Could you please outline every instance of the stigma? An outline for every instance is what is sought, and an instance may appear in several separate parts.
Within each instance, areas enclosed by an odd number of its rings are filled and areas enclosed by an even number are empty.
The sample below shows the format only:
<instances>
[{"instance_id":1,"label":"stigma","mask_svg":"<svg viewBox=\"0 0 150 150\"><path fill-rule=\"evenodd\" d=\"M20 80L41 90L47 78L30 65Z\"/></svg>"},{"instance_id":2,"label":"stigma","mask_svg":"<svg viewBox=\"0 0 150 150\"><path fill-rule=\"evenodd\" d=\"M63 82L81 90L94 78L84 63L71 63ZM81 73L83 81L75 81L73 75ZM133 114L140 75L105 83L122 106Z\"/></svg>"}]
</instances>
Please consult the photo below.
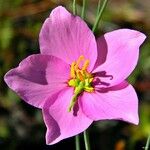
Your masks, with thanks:
<instances>
[{"instance_id":1,"label":"stigma","mask_svg":"<svg viewBox=\"0 0 150 150\"><path fill-rule=\"evenodd\" d=\"M88 67L90 63L90 62L87 58L86 60L82 54L77 60L77 61L72 62L70 69L70 81L69 79L68 84L70 87L74 87L74 94L71 100L68 110L70 112L73 108L80 94L85 91L88 92L94 92L94 88L92 86L93 77L91 73L88 72Z\"/></svg>"}]
</instances>

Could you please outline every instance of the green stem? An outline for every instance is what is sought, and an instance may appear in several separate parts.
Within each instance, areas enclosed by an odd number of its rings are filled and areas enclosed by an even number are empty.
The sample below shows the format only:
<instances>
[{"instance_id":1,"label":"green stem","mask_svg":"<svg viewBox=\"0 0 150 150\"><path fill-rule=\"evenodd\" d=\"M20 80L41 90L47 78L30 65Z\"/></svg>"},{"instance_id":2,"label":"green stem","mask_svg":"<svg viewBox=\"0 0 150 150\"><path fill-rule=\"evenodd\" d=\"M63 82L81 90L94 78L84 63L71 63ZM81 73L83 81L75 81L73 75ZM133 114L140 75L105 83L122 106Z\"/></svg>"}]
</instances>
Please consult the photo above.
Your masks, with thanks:
<instances>
[{"instance_id":1,"label":"green stem","mask_svg":"<svg viewBox=\"0 0 150 150\"><path fill-rule=\"evenodd\" d=\"M100 8L98 16L97 15L96 20L92 29L93 32L95 32L98 26L103 13L105 8L106 8L106 7L108 0L103 0L101 8L99 5Z\"/></svg>"},{"instance_id":2,"label":"green stem","mask_svg":"<svg viewBox=\"0 0 150 150\"><path fill-rule=\"evenodd\" d=\"M76 4L76 0L73 0L73 5L72 6L73 10L73 14L76 15L77 13Z\"/></svg>"},{"instance_id":3,"label":"green stem","mask_svg":"<svg viewBox=\"0 0 150 150\"><path fill-rule=\"evenodd\" d=\"M86 18L85 17L85 12L87 1L88 0L83 0L82 12L81 15L82 19Z\"/></svg>"},{"instance_id":4,"label":"green stem","mask_svg":"<svg viewBox=\"0 0 150 150\"><path fill-rule=\"evenodd\" d=\"M97 13L96 15L97 17L100 11L101 5L101 0L99 0L97 9Z\"/></svg>"},{"instance_id":5,"label":"green stem","mask_svg":"<svg viewBox=\"0 0 150 150\"><path fill-rule=\"evenodd\" d=\"M77 136L76 134L75 139L76 150L80 150L80 139L78 134Z\"/></svg>"},{"instance_id":6,"label":"green stem","mask_svg":"<svg viewBox=\"0 0 150 150\"><path fill-rule=\"evenodd\" d=\"M90 150L90 148L89 137L87 131L84 131L84 136L85 148L86 150Z\"/></svg>"},{"instance_id":7,"label":"green stem","mask_svg":"<svg viewBox=\"0 0 150 150\"><path fill-rule=\"evenodd\" d=\"M146 145L144 150L148 150L149 149L150 141L150 134L147 140Z\"/></svg>"}]
</instances>

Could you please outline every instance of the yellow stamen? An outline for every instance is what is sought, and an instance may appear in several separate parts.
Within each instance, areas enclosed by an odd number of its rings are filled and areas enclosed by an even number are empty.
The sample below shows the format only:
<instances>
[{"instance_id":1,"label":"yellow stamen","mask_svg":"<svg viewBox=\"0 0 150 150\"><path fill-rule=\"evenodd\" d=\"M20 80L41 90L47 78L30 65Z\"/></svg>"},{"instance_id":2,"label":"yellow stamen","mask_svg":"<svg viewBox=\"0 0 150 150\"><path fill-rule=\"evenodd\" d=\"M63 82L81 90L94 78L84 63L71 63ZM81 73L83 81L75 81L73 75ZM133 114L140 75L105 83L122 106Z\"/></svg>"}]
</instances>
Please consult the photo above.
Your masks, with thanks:
<instances>
[{"instance_id":1,"label":"yellow stamen","mask_svg":"<svg viewBox=\"0 0 150 150\"><path fill-rule=\"evenodd\" d=\"M83 92L85 91L88 92L94 92L94 89L92 85L93 79L92 73L88 72L88 67L90 62L87 58L86 60L82 54L77 60L78 61L74 61L71 65L70 71L70 75L71 79L68 81L68 85L71 87L74 87L74 94L71 100L68 110L70 112L73 108L77 100L79 95ZM84 61L83 62L83 63L80 62Z\"/></svg>"},{"instance_id":2,"label":"yellow stamen","mask_svg":"<svg viewBox=\"0 0 150 150\"><path fill-rule=\"evenodd\" d=\"M83 89L87 92L92 93L94 90L94 88L92 87L86 87Z\"/></svg>"},{"instance_id":3,"label":"yellow stamen","mask_svg":"<svg viewBox=\"0 0 150 150\"><path fill-rule=\"evenodd\" d=\"M85 80L84 79L84 78L80 70L77 70L76 74L77 72L77 76L80 80L81 81Z\"/></svg>"},{"instance_id":4,"label":"yellow stamen","mask_svg":"<svg viewBox=\"0 0 150 150\"><path fill-rule=\"evenodd\" d=\"M90 84L92 82L94 78L90 78L89 80Z\"/></svg>"},{"instance_id":5,"label":"yellow stamen","mask_svg":"<svg viewBox=\"0 0 150 150\"><path fill-rule=\"evenodd\" d=\"M84 64L82 68L82 70L87 70L87 69L89 65L90 61L87 59Z\"/></svg>"},{"instance_id":6,"label":"yellow stamen","mask_svg":"<svg viewBox=\"0 0 150 150\"><path fill-rule=\"evenodd\" d=\"M70 72L71 78L75 78L76 77L75 72L75 67L76 63L74 61L71 65L71 69Z\"/></svg>"},{"instance_id":7,"label":"yellow stamen","mask_svg":"<svg viewBox=\"0 0 150 150\"><path fill-rule=\"evenodd\" d=\"M78 59L75 66L75 70L79 69L80 62L83 60L84 60L84 56L82 54Z\"/></svg>"}]
</instances>

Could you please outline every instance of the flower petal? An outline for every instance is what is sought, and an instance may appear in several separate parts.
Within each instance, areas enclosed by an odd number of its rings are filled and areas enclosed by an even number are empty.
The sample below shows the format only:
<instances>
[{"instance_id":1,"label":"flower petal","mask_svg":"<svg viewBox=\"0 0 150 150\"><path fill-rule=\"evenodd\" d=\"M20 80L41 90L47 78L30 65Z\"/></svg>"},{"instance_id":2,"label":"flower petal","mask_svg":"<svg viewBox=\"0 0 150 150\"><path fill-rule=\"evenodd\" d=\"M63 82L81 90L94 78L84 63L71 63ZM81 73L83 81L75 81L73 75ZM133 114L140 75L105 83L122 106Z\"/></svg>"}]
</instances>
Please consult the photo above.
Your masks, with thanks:
<instances>
[{"instance_id":1,"label":"flower petal","mask_svg":"<svg viewBox=\"0 0 150 150\"><path fill-rule=\"evenodd\" d=\"M68 109L73 93L73 89L71 88L67 88L63 90L58 94L56 94L49 98L44 105L43 110L43 115L45 123L47 127L46 139L46 143L50 145L59 142L59 141L64 139L78 134L82 132L89 127L89 126L92 122L92 120L88 118L83 114L81 109L77 106L79 105L77 103L73 111L69 112L68 113ZM53 124L51 120L49 122L49 117L50 119L52 118L57 122L57 126L56 124L54 129ZM55 134L56 131L56 136ZM59 130L58 128L59 126Z\"/></svg>"},{"instance_id":2,"label":"flower petal","mask_svg":"<svg viewBox=\"0 0 150 150\"><path fill-rule=\"evenodd\" d=\"M11 70L5 75L4 79L5 81L11 89L15 91L18 95L28 103L36 107L41 108L42 108L43 105L46 99L52 94L66 87L66 83L64 83L68 80L69 74L70 66L58 58L53 56L36 54L38 55L32 55L28 57L21 62L17 68Z\"/></svg>"},{"instance_id":3,"label":"flower petal","mask_svg":"<svg viewBox=\"0 0 150 150\"><path fill-rule=\"evenodd\" d=\"M98 58L93 73L98 73L101 81L110 84L111 86L116 85L120 83L127 78L134 69L137 63L139 54L139 48L141 44L142 44L146 37L144 34L134 30L125 29L122 29L107 33L103 36L99 38L98 38L97 42L98 50Z\"/></svg>"},{"instance_id":4,"label":"flower petal","mask_svg":"<svg viewBox=\"0 0 150 150\"><path fill-rule=\"evenodd\" d=\"M84 113L90 118L94 120L96 120L113 119L126 121L134 124L138 124L139 121L138 116L138 99L135 91L133 87L125 82L124 82L119 85L106 89L106 88L98 92L97 90L95 93L84 93L80 101L81 108L82 108Z\"/></svg>"},{"instance_id":5,"label":"flower petal","mask_svg":"<svg viewBox=\"0 0 150 150\"><path fill-rule=\"evenodd\" d=\"M90 59L90 63L89 70L93 69L97 56L97 47L95 38L92 32L88 27L86 23L79 17L78 16L74 16L67 11L64 7L59 6L52 11L49 18L47 18L42 27L39 38L40 46L41 53L44 54L53 55L60 58L70 64L74 61L78 59L80 55L84 55L86 59Z\"/></svg>"}]
</instances>

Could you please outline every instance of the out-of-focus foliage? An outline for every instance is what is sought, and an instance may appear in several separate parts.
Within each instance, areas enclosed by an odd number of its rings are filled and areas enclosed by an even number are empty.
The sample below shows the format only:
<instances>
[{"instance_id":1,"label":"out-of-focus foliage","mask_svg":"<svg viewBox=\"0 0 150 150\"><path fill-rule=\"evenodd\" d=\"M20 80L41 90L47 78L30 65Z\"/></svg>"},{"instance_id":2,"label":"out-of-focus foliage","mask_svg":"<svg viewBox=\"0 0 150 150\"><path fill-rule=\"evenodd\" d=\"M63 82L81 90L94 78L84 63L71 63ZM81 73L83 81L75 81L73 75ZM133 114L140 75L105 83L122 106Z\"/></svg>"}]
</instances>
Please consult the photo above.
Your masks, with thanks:
<instances>
[{"instance_id":1,"label":"out-of-focus foliage","mask_svg":"<svg viewBox=\"0 0 150 150\"><path fill-rule=\"evenodd\" d=\"M71 11L72 9L72 1L64 0L0 0L0 150L19 150L17 149L25 150L35 148L43 150L50 149L54 150L58 149L75 149L73 143L75 139L71 138L51 147L45 145L45 140L44 138L46 129L43 122L40 111L26 104L12 91L7 87L3 80L4 74L13 67L16 67L22 59L34 53L39 53L38 36L41 26L43 22L53 8L61 4ZM150 30L150 0L110 0L103 17L96 35L100 35L109 31L120 28L129 28L141 31L147 35L147 39L141 49L139 62L137 67L128 80L135 86L140 101L139 104L140 124L136 126L118 121L101 121L93 124L90 130L90 138L92 146L92 149L97 150L140 150L145 145L146 139L150 133L150 44L149 40ZM91 28L95 19L98 0L90 0L87 5L86 20L89 24ZM78 16L81 13L82 1L78 0L77 2Z\"/></svg>"}]
</instances>

